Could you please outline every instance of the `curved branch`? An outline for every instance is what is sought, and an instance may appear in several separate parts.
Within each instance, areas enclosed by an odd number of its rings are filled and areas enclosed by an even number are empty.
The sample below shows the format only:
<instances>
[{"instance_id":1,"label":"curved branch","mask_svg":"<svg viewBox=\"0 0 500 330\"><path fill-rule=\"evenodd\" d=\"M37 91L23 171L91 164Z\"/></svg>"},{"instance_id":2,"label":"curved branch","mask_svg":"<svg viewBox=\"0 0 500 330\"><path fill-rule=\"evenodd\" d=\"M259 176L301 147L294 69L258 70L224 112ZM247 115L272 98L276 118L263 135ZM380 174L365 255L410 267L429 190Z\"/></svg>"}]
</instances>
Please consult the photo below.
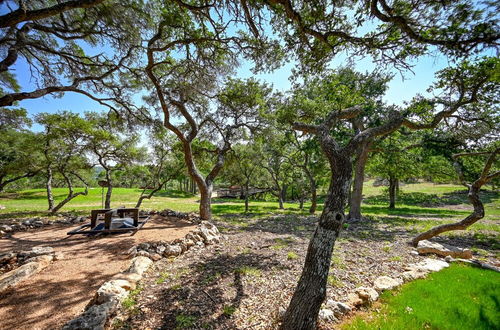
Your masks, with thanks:
<instances>
[{"instance_id":1,"label":"curved branch","mask_svg":"<svg viewBox=\"0 0 500 330\"><path fill-rule=\"evenodd\" d=\"M31 21L46 18L60 14L66 11L78 8L89 8L101 3L105 0L74 0L60 3L56 5L46 8L26 11L21 8L7 14L0 16L0 28L10 27L22 22L27 21Z\"/></svg>"}]
</instances>

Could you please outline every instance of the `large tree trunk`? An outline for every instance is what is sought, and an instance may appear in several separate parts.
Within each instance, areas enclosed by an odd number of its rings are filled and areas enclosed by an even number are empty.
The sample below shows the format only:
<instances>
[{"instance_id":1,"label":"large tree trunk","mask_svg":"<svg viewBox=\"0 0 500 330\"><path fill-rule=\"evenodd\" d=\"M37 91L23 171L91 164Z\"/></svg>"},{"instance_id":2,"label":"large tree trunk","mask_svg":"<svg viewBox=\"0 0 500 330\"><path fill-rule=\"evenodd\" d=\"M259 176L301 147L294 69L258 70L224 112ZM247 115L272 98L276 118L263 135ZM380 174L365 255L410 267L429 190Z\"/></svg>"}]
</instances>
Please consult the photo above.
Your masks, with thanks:
<instances>
[{"instance_id":1,"label":"large tree trunk","mask_svg":"<svg viewBox=\"0 0 500 330\"><path fill-rule=\"evenodd\" d=\"M46 187L48 203L48 210L50 211L54 209L54 200L52 190L52 183L53 175L52 170L49 165L49 167L47 167L47 176Z\"/></svg>"},{"instance_id":2,"label":"large tree trunk","mask_svg":"<svg viewBox=\"0 0 500 330\"><path fill-rule=\"evenodd\" d=\"M332 173L331 181L324 208L315 231L309 245L302 273L296 289L284 317L281 329L315 329L319 311L326 295L327 278L329 271L333 246L341 230L345 216L344 211L349 192L352 172L352 165L348 156L344 156L337 154L333 160L329 154Z\"/></svg>"},{"instance_id":3,"label":"large tree trunk","mask_svg":"<svg viewBox=\"0 0 500 330\"><path fill-rule=\"evenodd\" d=\"M398 187L398 179L393 177L390 177L389 182L389 209L395 209L396 200Z\"/></svg>"},{"instance_id":4,"label":"large tree trunk","mask_svg":"<svg viewBox=\"0 0 500 330\"><path fill-rule=\"evenodd\" d=\"M348 219L362 219L361 208L363 190L364 175L366 164L368 158L370 143L366 143L361 147L357 157L354 171L354 175L353 188L351 194L350 194Z\"/></svg>"},{"instance_id":5,"label":"large tree trunk","mask_svg":"<svg viewBox=\"0 0 500 330\"><path fill-rule=\"evenodd\" d=\"M211 218L211 197L213 186L212 184L205 184L205 186L203 187L199 187L200 191L200 215L201 219L206 220L210 220Z\"/></svg>"},{"instance_id":6,"label":"large tree trunk","mask_svg":"<svg viewBox=\"0 0 500 330\"><path fill-rule=\"evenodd\" d=\"M279 209L284 209L284 202L286 198L287 185L283 185L280 190L279 193L279 197L278 195L279 201Z\"/></svg>"}]
</instances>

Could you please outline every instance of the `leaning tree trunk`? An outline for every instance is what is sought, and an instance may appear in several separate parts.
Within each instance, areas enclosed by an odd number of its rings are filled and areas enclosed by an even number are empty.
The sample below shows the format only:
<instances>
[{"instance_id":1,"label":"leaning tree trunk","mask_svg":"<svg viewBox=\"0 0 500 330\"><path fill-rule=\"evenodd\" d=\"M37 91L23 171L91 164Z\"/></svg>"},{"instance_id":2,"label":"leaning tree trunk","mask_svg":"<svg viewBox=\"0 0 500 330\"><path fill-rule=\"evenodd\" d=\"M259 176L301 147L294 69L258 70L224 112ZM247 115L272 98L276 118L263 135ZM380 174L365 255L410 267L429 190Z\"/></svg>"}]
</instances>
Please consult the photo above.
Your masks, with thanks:
<instances>
[{"instance_id":1,"label":"leaning tree trunk","mask_svg":"<svg viewBox=\"0 0 500 330\"><path fill-rule=\"evenodd\" d=\"M444 232L456 230L464 230L476 222L484 217L484 207L478 196L480 185L479 187L472 185L469 188L468 197L472 204L474 209L472 213L460 222L448 224L437 226L425 232L420 234L412 240L412 244L416 247L419 241L429 239L440 234Z\"/></svg>"},{"instance_id":2,"label":"leaning tree trunk","mask_svg":"<svg viewBox=\"0 0 500 330\"><path fill-rule=\"evenodd\" d=\"M47 176L46 187L48 203L48 210L50 211L54 209L54 200L52 190L52 183L53 175L52 170L49 166L47 169Z\"/></svg>"},{"instance_id":3,"label":"leaning tree trunk","mask_svg":"<svg viewBox=\"0 0 500 330\"><path fill-rule=\"evenodd\" d=\"M473 212L459 223L446 224L435 227L419 235L412 240L412 244L416 246L419 241L431 238L444 232L455 230L464 230L485 216L484 207L479 198L479 192L482 186L500 176L500 171L497 171L491 174L489 172L496 158L496 154L500 153L500 148L497 148L495 151L491 152L489 157L484 166L479 178L471 184L466 184L461 164L457 161L458 157L465 156L480 155L485 154L484 152L472 153L465 153L454 155L453 158L455 159L454 166L461 182L469 188L468 197L473 206Z\"/></svg>"},{"instance_id":4,"label":"leaning tree trunk","mask_svg":"<svg viewBox=\"0 0 500 330\"><path fill-rule=\"evenodd\" d=\"M368 158L370 143L367 143L361 147L355 164L354 175L353 188L350 196L349 205L349 210L348 219L362 219L361 209L361 205L363 193L364 173L366 165Z\"/></svg>"},{"instance_id":5,"label":"leaning tree trunk","mask_svg":"<svg viewBox=\"0 0 500 330\"><path fill-rule=\"evenodd\" d=\"M395 209L396 198L398 187L398 179L393 177L390 177L389 182L389 209Z\"/></svg>"},{"instance_id":6,"label":"leaning tree trunk","mask_svg":"<svg viewBox=\"0 0 500 330\"><path fill-rule=\"evenodd\" d=\"M348 156L338 154L330 162L332 173L331 181L324 208L309 245L302 273L296 289L284 317L281 329L315 329L318 314L321 306L326 296L326 288L333 247L342 227L345 216L344 211L349 192L352 172L352 164ZM334 156L329 155L329 159Z\"/></svg>"}]
</instances>

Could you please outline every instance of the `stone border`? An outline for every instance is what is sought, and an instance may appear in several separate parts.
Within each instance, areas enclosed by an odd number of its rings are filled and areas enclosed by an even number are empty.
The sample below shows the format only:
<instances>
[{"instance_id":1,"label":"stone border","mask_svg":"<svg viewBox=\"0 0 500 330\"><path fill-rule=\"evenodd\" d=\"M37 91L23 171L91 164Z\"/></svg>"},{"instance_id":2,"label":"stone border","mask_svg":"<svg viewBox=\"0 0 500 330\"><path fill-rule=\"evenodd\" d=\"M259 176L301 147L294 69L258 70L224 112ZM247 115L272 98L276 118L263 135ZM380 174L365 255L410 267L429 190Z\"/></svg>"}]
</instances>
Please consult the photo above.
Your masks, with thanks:
<instances>
[{"instance_id":1,"label":"stone border","mask_svg":"<svg viewBox=\"0 0 500 330\"><path fill-rule=\"evenodd\" d=\"M61 253L55 253L53 247L33 247L32 250L27 251L13 252L1 255L0 260L1 263L6 264L15 268L1 275L0 276L0 292L13 287L19 283L38 273L49 265L52 261L62 259L63 257Z\"/></svg>"},{"instance_id":2,"label":"stone border","mask_svg":"<svg viewBox=\"0 0 500 330\"><path fill-rule=\"evenodd\" d=\"M154 262L164 258L175 257L180 255L194 246L204 246L219 243L221 238L218 230L216 226L209 222L200 220L197 228L188 234L182 239L177 239L169 243L164 241L156 242L141 243L128 251L128 254L133 257L130 267L124 272L115 275L101 286L86 307L84 312L80 315L67 323L63 328L65 330L100 330L104 328L116 313L122 303L127 297L130 291L134 290L144 274ZM164 214L171 210L165 210L158 214L165 216L178 216L171 214ZM187 217L181 217L190 220L194 216L188 213ZM200 217L196 217L195 221Z\"/></svg>"}]
</instances>

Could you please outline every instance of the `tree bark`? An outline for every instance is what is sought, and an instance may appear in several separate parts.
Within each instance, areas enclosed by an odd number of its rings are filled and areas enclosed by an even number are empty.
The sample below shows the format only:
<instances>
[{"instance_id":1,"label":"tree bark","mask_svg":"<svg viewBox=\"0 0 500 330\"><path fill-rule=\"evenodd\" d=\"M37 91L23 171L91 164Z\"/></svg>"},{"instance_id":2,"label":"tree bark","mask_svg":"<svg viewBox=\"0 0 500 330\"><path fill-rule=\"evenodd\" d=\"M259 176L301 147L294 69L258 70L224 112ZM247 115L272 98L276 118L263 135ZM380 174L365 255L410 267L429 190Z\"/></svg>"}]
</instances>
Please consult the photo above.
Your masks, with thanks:
<instances>
[{"instance_id":1,"label":"tree bark","mask_svg":"<svg viewBox=\"0 0 500 330\"><path fill-rule=\"evenodd\" d=\"M200 189L200 215L201 219L207 220L211 219L211 196L213 187L212 184L207 184L203 187L199 187Z\"/></svg>"},{"instance_id":2,"label":"tree bark","mask_svg":"<svg viewBox=\"0 0 500 330\"><path fill-rule=\"evenodd\" d=\"M54 200L52 190L52 183L53 175L52 170L50 166L48 166L47 169L47 176L46 187L48 203L48 210L50 211L54 209Z\"/></svg>"},{"instance_id":3,"label":"tree bark","mask_svg":"<svg viewBox=\"0 0 500 330\"><path fill-rule=\"evenodd\" d=\"M244 199L245 197L245 213L248 213L249 211L249 184L248 180L245 184Z\"/></svg>"},{"instance_id":4,"label":"tree bark","mask_svg":"<svg viewBox=\"0 0 500 330\"><path fill-rule=\"evenodd\" d=\"M113 186L112 185L110 172L108 169L104 169L106 170L106 180L108 184L106 192L104 207L104 208L108 209L111 208L111 199Z\"/></svg>"},{"instance_id":5,"label":"tree bark","mask_svg":"<svg viewBox=\"0 0 500 330\"><path fill-rule=\"evenodd\" d=\"M371 143L368 142L362 145L359 151L358 156L356 160L354 172L354 176L353 187L351 194L350 194L348 219L362 219L361 208L364 178L364 174L366 165L368 158L369 150Z\"/></svg>"},{"instance_id":6,"label":"tree bark","mask_svg":"<svg viewBox=\"0 0 500 330\"><path fill-rule=\"evenodd\" d=\"M396 200L398 187L398 179L391 176L389 179L389 209L395 209Z\"/></svg>"},{"instance_id":7,"label":"tree bark","mask_svg":"<svg viewBox=\"0 0 500 330\"><path fill-rule=\"evenodd\" d=\"M352 166L349 156L336 155L333 159L329 157L332 174L331 181L324 208L313 236L309 245L303 270L296 289L284 317L281 329L291 330L300 329L315 329L320 307L326 296L326 287L333 247L340 232L345 218L344 211L349 192L352 172Z\"/></svg>"},{"instance_id":8,"label":"tree bark","mask_svg":"<svg viewBox=\"0 0 500 330\"><path fill-rule=\"evenodd\" d=\"M278 195L279 201L279 209L284 209L284 202L286 198L287 185L284 184L279 191L279 197Z\"/></svg>"},{"instance_id":9,"label":"tree bark","mask_svg":"<svg viewBox=\"0 0 500 330\"><path fill-rule=\"evenodd\" d=\"M462 154L453 155L454 160L455 158L454 166L461 182L469 188L468 197L473 206L473 210L471 214L461 221L457 223L447 224L437 226L419 235L412 240L412 243L415 247L419 241L428 239L438 235L444 232L455 230L464 230L479 220L483 218L485 213L483 204L479 198L479 192L482 186L494 179L500 176L500 171L497 171L491 174L489 172L495 159L497 154L500 152L500 148L498 148L494 151L489 153L490 155L483 168L480 177L471 184L467 184L465 181L462 166L458 163L457 158L462 156L473 155L479 155L484 154L483 152Z\"/></svg>"}]
</instances>

